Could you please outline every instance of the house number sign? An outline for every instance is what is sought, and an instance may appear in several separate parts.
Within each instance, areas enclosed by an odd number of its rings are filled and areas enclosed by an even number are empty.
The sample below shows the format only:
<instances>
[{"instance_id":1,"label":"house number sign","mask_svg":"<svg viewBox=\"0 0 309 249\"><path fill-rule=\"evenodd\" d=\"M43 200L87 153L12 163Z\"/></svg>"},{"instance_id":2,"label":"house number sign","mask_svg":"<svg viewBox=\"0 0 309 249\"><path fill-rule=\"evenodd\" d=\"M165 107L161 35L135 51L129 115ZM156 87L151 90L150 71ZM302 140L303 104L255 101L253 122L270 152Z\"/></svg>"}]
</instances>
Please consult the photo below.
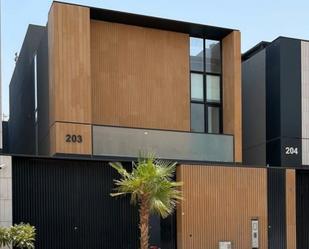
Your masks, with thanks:
<instances>
[{"instance_id":1,"label":"house number sign","mask_svg":"<svg viewBox=\"0 0 309 249\"><path fill-rule=\"evenodd\" d=\"M292 154L298 155L298 148L296 147L285 147L285 154L288 155L294 155Z\"/></svg>"},{"instance_id":2,"label":"house number sign","mask_svg":"<svg viewBox=\"0 0 309 249\"><path fill-rule=\"evenodd\" d=\"M68 143L81 143L83 142L83 138L82 135L74 134L66 134L65 137L65 141Z\"/></svg>"}]
</instances>

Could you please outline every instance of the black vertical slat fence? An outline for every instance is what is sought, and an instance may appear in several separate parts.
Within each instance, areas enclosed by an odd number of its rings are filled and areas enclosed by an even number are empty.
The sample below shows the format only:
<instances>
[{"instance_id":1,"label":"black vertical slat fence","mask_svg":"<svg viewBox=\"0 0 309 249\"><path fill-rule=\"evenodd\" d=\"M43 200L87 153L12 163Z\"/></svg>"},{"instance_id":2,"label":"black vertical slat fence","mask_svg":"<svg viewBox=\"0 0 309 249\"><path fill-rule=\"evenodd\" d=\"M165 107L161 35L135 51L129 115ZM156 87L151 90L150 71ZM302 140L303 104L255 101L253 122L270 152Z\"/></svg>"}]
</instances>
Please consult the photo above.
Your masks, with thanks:
<instances>
[{"instance_id":1,"label":"black vertical slat fence","mask_svg":"<svg viewBox=\"0 0 309 249\"><path fill-rule=\"evenodd\" d=\"M114 249L138 249L138 210L130 205L128 198L113 199L109 194L113 187L113 179L118 177L114 171L106 162L96 161L50 159L35 159L19 157L13 157L13 223L28 222L37 227L36 249L95 249L99 248Z\"/></svg>"},{"instance_id":2,"label":"black vertical slat fence","mask_svg":"<svg viewBox=\"0 0 309 249\"><path fill-rule=\"evenodd\" d=\"M296 229L297 247L298 249L309 248L309 171L302 170L298 170L296 174Z\"/></svg>"},{"instance_id":3,"label":"black vertical slat fence","mask_svg":"<svg viewBox=\"0 0 309 249\"><path fill-rule=\"evenodd\" d=\"M287 249L286 246L286 207L285 200L286 202L285 193L285 169L269 168L267 172L268 198L268 249Z\"/></svg>"}]
</instances>

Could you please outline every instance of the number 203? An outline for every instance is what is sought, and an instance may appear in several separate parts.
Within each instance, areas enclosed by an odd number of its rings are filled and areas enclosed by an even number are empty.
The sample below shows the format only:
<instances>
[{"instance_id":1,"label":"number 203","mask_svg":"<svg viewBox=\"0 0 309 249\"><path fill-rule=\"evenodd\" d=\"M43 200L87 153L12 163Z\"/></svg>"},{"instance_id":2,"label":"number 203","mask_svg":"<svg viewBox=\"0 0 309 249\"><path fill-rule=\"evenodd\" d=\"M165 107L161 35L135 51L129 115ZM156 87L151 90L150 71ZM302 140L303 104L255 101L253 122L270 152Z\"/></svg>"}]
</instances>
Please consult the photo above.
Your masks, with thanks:
<instances>
[{"instance_id":1,"label":"number 203","mask_svg":"<svg viewBox=\"0 0 309 249\"><path fill-rule=\"evenodd\" d=\"M65 136L65 141L69 143L82 143L83 141L82 137L81 135L77 135L73 134L74 135L68 134Z\"/></svg>"}]
</instances>

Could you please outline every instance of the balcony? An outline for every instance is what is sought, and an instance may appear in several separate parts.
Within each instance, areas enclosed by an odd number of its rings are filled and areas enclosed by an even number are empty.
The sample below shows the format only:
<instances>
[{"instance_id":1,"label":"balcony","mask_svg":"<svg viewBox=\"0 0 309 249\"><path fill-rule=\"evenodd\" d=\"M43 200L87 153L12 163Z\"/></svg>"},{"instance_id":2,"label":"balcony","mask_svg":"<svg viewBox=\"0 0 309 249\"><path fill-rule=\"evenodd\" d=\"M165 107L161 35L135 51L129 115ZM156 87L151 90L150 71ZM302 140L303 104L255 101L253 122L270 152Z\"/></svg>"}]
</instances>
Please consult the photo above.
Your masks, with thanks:
<instances>
[{"instance_id":1,"label":"balcony","mask_svg":"<svg viewBox=\"0 0 309 249\"><path fill-rule=\"evenodd\" d=\"M128 128L104 126L93 126L93 156L99 156L136 157L140 151L154 152L158 157L165 159L189 161L229 162L233 162L233 148L234 144L232 135L195 133L187 132L145 129Z\"/></svg>"}]
</instances>

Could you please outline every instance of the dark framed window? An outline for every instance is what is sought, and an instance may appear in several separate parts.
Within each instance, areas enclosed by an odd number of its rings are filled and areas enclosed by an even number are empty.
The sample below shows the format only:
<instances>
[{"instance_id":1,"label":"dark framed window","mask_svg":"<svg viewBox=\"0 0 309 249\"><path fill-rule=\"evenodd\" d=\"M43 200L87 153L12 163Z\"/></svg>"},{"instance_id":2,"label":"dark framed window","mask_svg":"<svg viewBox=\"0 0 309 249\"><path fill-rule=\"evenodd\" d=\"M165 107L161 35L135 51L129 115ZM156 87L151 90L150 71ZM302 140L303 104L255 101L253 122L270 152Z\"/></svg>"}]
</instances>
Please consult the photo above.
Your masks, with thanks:
<instances>
[{"instance_id":1,"label":"dark framed window","mask_svg":"<svg viewBox=\"0 0 309 249\"><path fill-rule=\"evenodd\" d=\"M222 133L222 88L221 65L221 42L202 38L190 37L190 71L191 93L191 132L214 133Z\"/></svg>"}]
</instances>

